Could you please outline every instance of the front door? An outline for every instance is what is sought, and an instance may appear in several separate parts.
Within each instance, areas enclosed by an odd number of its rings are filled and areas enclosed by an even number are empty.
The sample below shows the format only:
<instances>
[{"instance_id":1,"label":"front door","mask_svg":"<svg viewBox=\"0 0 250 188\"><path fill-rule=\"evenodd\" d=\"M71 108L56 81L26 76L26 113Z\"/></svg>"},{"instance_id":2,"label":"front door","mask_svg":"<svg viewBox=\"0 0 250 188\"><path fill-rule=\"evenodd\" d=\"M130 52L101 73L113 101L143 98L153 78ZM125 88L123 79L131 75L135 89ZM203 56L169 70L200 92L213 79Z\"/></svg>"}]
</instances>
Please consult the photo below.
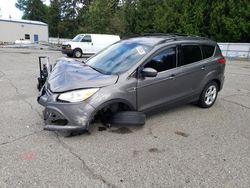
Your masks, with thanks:
<instances>
[{"instance_id":1,"label":"front door","mask_svg":"<svg viewBox=\"0 0 250 188\"><path fill-rule=\"evenodd\" d=\"M182 96L184 91L183 91L181 83L183 80L179 79L182 73L180 68L177 67L178 56L177 51L177 46L173 46L165 49L155 54L148 63L143 66L144 68L149 67L154 69L158 71L158 75L152 78L148 77L140 78L138 79L137 96L137 107L139 111L144 111L161 105L167 103L174 101Z\"/></svg>"},{"instance_id":2,"label":"front door","mask_svg":"<svg viewBox=\"0 0 250 188\"><path fill-rule=\"evenodd\" d=\"M91 35L84 35L80 43L83 54L87 54L86 55L90 54L94 54L94 47Z\"/></svg>"}]
</instances>

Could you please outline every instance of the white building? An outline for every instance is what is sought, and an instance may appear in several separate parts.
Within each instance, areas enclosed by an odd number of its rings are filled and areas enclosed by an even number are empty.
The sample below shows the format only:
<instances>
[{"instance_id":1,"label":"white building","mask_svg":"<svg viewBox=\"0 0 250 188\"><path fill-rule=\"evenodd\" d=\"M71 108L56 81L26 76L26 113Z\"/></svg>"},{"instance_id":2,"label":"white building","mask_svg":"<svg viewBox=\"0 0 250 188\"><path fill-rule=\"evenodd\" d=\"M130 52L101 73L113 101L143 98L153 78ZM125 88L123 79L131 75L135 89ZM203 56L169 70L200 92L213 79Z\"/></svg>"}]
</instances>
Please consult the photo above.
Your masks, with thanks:
<instances>
[{"instance_id":1,"label":"white building","mask_svg":"<svg viewBox=\"0 0 250 188\"><path fill-rule=\"evenodd\" d=\"M42 22L36 21L25 20L7 19L0 18L0 42L14 42L17 40L29 40L33 43L37 43L41 41L45 41L48 42L48 24Z\"/></svg>"}]
</instances>

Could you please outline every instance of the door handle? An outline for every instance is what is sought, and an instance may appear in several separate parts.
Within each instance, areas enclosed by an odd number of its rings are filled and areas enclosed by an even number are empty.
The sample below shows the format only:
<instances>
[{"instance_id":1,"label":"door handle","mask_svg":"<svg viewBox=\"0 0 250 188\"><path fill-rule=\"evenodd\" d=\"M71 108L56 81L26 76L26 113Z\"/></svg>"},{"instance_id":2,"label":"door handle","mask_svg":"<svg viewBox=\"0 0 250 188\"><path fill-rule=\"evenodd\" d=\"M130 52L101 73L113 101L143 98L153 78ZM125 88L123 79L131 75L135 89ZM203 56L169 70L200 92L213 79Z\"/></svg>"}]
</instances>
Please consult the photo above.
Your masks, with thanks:
<instances>
[{"instance_id":1,"label":"door handle","mask_svg":"<svg viewBox=\"0 0 250 188\"><path fill-rule=\"evenodd\" d=\"M201 70L202 68L202 70L206 70L206 66L202 66Z\"/></svg>"}]
</instances>

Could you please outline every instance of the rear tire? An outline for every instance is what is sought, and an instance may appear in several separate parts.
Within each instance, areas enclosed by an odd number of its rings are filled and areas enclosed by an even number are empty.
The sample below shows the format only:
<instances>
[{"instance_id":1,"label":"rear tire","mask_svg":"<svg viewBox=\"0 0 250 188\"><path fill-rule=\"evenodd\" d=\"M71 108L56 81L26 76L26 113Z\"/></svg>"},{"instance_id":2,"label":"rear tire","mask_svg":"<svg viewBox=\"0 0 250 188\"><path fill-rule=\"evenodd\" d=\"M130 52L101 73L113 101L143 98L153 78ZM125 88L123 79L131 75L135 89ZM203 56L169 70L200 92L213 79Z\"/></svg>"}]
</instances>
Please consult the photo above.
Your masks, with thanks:
<instances>
[{"instance_id":1,"label":"rear tire","mask_svg":"<svg viewBox=\"0 0 250 188\"><path fill-rule=\"evenodd\" d=\"M218 92L218 84L216 82L212 81L213 82L208 83L203 90L199 100L199 106L203 108L208 108L212 106L215 102L217 98Z\"/></svg>"}]
</instances>

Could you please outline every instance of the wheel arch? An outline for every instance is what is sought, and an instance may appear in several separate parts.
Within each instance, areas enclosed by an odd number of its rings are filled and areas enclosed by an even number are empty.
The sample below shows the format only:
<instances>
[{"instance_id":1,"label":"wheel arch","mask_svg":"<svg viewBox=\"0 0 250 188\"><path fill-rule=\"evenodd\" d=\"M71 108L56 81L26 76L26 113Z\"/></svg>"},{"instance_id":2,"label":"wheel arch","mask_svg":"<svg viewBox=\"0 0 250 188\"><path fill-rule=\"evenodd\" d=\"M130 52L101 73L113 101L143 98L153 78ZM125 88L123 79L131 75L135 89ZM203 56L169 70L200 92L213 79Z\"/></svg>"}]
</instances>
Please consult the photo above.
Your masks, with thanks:
<instances>
[{"instance_id":1,"label":"wheel arch","mask_svg":"<svg viewBox=\"0 0 250 188\"><path fill-rule=\"evenodd\" d=\"M130 102L125 99L113 99L108 101L107 101L98 106L95 111L97 111L97 112L104 108L113 104L117 104L118 103L123 104L129 107L130 110L135 110L135 108Z\"/></svg>"},{"instance_id":2,"label":"wheel arch","mask_svg":"<svg viewBox=\"0 0 250 188\"><path fill-rule=\"evenodd\" d=\"M117 98L119 99L113 99L105 102L101 104L97 107L95 109L92 113L90 118L90 122L88 124L89 127L91 121L96 117L94 116L98 114L97 113L106 107L107 107L114 104L122 104L128 107L130 111L136 110L135 106L132 105L128 100L124 99L123 99Z\"/></svg>"},{"instance_id":3,"label":"wheel arch","mask_svg":"<svg viewBox=\"0 0 250 188\"><path fill-rule=\"evenodd\" d=\"M218 90L220 91L222 88L222 81L220 75L217 70L216 70L209 72L203 79L200 84L199 89L200 92L202 92L202 91L206 85L213 81L215 81L218 85Z\"/></svg>"},{"instance_id":4,"label":"wheel arch","mask_svg":"<svg viewBox=\"0 0 250 188\"><path fill-rule=\"evenodd\" d=\"M218 85L218 89L220 92L221 88L221 81L218 79L214 79L209 82L213 82L213 81Z\"/></svg>"}]
</instances>

